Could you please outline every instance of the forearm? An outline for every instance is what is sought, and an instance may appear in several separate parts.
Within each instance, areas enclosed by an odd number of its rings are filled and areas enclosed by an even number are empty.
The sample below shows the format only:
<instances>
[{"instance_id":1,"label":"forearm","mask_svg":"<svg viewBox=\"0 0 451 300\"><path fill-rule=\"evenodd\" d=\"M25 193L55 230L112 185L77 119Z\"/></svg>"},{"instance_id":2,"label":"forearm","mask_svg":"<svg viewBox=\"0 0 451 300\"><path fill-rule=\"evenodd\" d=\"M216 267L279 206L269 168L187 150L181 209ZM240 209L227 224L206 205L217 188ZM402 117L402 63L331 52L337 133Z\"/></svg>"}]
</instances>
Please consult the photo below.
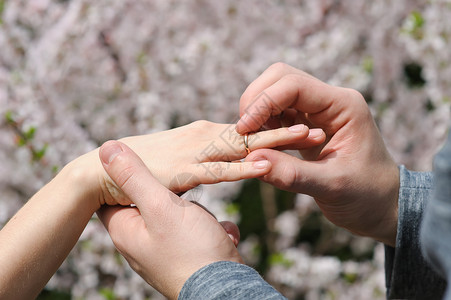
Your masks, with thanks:
<instances>
[{"instance_id":1,"label":"forearm","mask_svg":"<svg viewBox=\"0 0 451 300\"><path fill-rule=\"evenodd\" d=\"M1 247L0 256L0 299L33 299L45 285L67 256L75 244L92 215L99 206L96 191L86 184L86 174L77 163L73 162L64 168L57 176L30 199L26 204L6 225L0 232L0 243Z\"/></svg>"}]
</instances>

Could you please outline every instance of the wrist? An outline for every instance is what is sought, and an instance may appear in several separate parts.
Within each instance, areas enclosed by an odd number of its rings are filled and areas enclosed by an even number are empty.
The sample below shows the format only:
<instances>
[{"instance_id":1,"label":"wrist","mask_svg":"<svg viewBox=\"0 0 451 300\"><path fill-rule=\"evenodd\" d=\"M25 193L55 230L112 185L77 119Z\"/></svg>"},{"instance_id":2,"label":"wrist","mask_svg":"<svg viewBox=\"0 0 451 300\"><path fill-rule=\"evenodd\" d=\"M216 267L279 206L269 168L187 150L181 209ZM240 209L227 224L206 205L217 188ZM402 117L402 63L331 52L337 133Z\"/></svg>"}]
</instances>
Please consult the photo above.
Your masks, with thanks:
<instances>
[{"instance_id":1,"label":"wrist","mask_svg":"<svg viewBox=\"0 0 451 300\"><path fill-rule=\"evenodd\" d=\"M397 230L398 224L398 204L400 181L399 168L394 164L387 170L391 170L386 173L384 185L385 183L387 187L387 192L382 198L384 203L380 212L381 216L380 218L379 227L375 232L376 233L374 237L377 240L389 246L395 247L396 243Z\"/></svg>"},{"instance_id":2,"label":"wrist","mask_svg":"<svg viewBox=\"0 0 451 300\"><path fill-rule=\"evenodd\" d=\"M340 199L354 199L349 202L344 214L336 214L336 209L324 205L323 203L319 202L320 207L325 213L327 218L335 224L346 229L356 235L368 237L390 246L394 247L396 243L397 230L398 224L398 204L400 180L398 167L394 163L385 166L381 166L380 170L373 171L371 179L366 177L359 183L358 187L366 187L366 189L349 188L354 192L347 196ZM326 213L333 210L334 214ZM367 183L374 182L371 184Z\"/></svg>"},{"instance_id":3,"label":"wrist","mask_svg":"<svg viewBox=\"0 0 451 300\"><path fill-rule=\"evenodd\" d=\"M370 237L391 247L395 247L397 234L398 220L398 204L400 181L398 167L394 163L383 169L383 172L381 172L380 181L377 186L379 187L380 194L374 199L375 201L369 207L370 209L367 214L366 219L370 221L366 229L362 235Z\"/></svg>"},{"instance_id":4,"label":"wrist","mask_svg":"<svg viewBox=\"0 0 451 300\"><path fill-rule=\"evenodd\" d=\"M80 195L77 199L79 205L82 205L88 209L93 213L98 210L103 203L103 196L101 184L104 174L104 172L98 157L98 149L96 149L83 155L72 161L63 168L57 176L63 180L65 184L77 191Z\"/></svg>"}]
</instances>

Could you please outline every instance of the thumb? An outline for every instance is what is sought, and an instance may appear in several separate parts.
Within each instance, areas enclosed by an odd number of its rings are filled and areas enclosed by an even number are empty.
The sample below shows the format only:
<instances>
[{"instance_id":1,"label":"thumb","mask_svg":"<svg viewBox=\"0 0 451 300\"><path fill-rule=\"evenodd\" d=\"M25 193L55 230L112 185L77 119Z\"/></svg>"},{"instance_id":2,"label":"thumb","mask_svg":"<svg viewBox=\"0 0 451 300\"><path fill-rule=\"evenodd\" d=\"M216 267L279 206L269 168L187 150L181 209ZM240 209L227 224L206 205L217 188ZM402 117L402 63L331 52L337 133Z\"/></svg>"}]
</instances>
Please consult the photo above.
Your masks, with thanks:
<instances>
[{"instance_id":1,"label":"thumb","mask_svg":"<svg viewBox=\"0 0 451 300\"><path fill-rule=\"evenodd\" d=\"M273 185L283 190L307 194L316 197L321 190L321 189L327 181L327 172L324 171L324 162L316 161L305 161L296 157L280 151L269 149L260 149L251 152L246 158L246 161L256 161L264 159L270 161L272 165L271 171L259 179Z\"/></svg>"},{"instance_id":2,"label":"thumb","mask_svg":"<svg viewBox=\"0 0 451 300\"><path fill-rule=\"evenodd\" d=\"M138 155L132 151L129 147L122 143L117 141L109 141L100 146L99 155L104 169L117 186L126 196L130 200L137 206L144 220L152 220L153 222L165 215L169 211L173 214L182 208L183 200L178 197L170 191L155 179Z\"/></svg>"}]
</instances>

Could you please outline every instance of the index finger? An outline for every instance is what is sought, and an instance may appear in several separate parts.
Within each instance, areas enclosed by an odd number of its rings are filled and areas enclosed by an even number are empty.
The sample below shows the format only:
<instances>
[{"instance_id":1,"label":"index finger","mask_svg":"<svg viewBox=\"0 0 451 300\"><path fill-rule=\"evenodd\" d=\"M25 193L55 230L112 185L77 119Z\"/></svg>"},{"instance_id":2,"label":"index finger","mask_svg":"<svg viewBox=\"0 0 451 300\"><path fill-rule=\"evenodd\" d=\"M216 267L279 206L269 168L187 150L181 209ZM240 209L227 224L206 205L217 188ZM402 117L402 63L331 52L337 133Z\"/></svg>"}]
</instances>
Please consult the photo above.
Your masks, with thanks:
<instances>
[{"instance_id":1,"label":"index finger","mask_svg":"<svg viewBox=\"0 0 451 300\"><path fill-rule=\"evenodd\" d=\"M272 116L278 115L287 108L293 108L300 112L311 114L318 113L331 106L333 100L336 96L337 90L333 87L313 77L304 73L298 74L287 74L265 89L247 105L236 127L237 132L241 134L257 131Z\"/></svg>"},{"instance_id":2,"label":"index finger","mask_svg":"<svg viewBox=\"0 0 451 300\"><path fill-rule=\"evenodd\" d=\"M248 86L242 95L240 99L240 117L244 114L248 107L262 91L274 84L284 76L290 74L299 74L303 73L303 72L289 65L282 63L275 63L269 67L256 79Z\"/></svg>"}]
</instances>

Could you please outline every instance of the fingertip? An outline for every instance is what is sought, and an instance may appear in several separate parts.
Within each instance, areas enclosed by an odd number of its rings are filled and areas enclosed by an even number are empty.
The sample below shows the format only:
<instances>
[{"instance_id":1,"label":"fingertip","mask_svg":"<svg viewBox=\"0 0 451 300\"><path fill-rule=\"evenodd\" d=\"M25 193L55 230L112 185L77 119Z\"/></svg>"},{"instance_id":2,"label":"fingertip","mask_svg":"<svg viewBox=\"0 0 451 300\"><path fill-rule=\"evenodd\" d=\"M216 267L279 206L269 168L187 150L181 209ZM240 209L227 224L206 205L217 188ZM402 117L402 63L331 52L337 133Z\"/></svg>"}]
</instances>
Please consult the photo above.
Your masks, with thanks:
<instances>
[{"instance_id":1,"label":"fingertip","mask_svg":"<svg viewBox=\"0 0 451 300\"><path fill-rule=\"evenodd\" d=\"M320 128L309 129L308 139L317 142L324 142L326 138L326 133Z\"/></svg>"},{"instance_id":2,"label":"fingertip","mask_svg":"<svg viewBox=\"0 0 451 300\"><path fill-rule=\"evenodd\" d=\"M244 130L243 126L241 124L239 120L238 123L236 125L235 129L238 134L242 135L246 133Z\"/></svg>"},{"instance_id":3,"label":"fingertip","mask_svg":"<svg viewBox=\"0 0 451 300\"><path fill-rule=\"evenodd\" d=\"M219 222L228 235L230 239L231 239L235 246L236 247L238 246L240 239L240 231L238 227L235 223L228 221L222 221L220 222Z\"/></svg>"},{"instance_id":4,"label":"fingertip","mask_svg":"<svg viewBox=\"0 0 451 300\"><path fill-rule=\"evenodd\" d=\"M236 247L238 247L239 242L240 241L236 239L236 237L231 234L228 234L229 238L231 239L235 246Z\"/></svg>"},{"instance_id":5,"label":"fingertip","mask_svg":"<svg viewBox=\"0 0 451 300\"><path fill-rule=\"evenodd\" d=\"M306 125L302 124L297 124L287 128L288 131L292 133L300 133L304 134L307 133L308 127Z\"/></svg>"},{"instance_id":6,"label":"fingertip","mask_svg":"<svg viewBox=\"0 0 451 300\"><path fill-rule=\"evenodd\" d=\"M237 133L238 133L242 135L246 133L249 133L258 131L263 124L267 121L267 118L262 117L264 116L251 115L248 113L246 113L242 115L240 119L237 123L236 128Z\"/></svg>"},{"instance_id":7,"label":"fingertip","mask_svg":"<svg viewBox=\"0 0 451 300\"><path fill-rule=\"evenodd\" d=\"M242 135L248 132L250 132L250 129L248 125L248 116L247 114L243 114L240 119L237 123L236 128L237 133L241 134Z\"/></svg>"}]
</instances>

